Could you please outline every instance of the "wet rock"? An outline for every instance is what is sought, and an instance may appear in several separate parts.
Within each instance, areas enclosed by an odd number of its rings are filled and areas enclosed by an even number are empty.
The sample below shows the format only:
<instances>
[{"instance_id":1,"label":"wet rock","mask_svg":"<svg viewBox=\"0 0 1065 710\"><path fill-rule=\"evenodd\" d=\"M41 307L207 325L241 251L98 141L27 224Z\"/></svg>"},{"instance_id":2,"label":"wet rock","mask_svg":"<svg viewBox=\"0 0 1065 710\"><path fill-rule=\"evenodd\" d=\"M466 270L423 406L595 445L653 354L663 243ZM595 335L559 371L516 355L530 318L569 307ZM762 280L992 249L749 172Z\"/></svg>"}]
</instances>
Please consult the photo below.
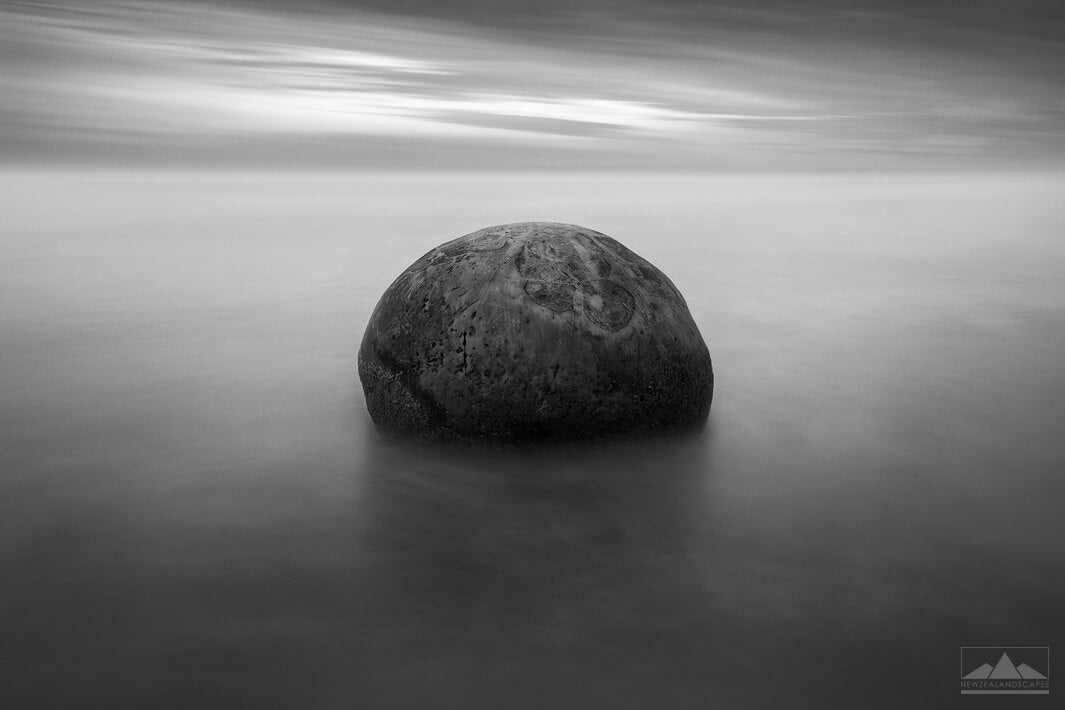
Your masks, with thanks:
<instances>
[{"instance_id":1,"label":"wet rock","mask_svg":"<svg viewBox=\"0 0 1065 710\"><path fill-rule=\"evenodd\" d=\"M609 236L573 225L535 222L488 227L435 248L409 267L384 293L368 324L359 354L359 372L371 416L379 431L421 441L455 440L506 443L609 437L702 427L708 415L714 388L710 355L679 291L662 272Z\"/></svg>"}]
</instances>

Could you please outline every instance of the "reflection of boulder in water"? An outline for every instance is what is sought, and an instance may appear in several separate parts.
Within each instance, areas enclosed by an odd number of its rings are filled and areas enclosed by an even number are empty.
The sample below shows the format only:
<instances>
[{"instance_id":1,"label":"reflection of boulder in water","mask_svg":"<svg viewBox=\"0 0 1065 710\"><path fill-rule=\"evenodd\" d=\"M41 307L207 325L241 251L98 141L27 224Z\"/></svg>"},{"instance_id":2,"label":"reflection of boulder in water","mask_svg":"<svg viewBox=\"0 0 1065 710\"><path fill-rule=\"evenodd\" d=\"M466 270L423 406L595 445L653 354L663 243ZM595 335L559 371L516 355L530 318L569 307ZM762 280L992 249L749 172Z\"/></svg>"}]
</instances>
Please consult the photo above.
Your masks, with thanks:
<instances>
[{"instance_id":1,"label":"reflection of boulder in water","mask_svg":"<svg viewBox=\"0 0 1065 710\"><path fill-rule=\"evenodd\" d=\"M735 633L716 659L691 664L692 648L717 650L725 620L738 619L719 599L743 575L727 565L749 560L723 541L714 511L712 443L703 435L492 451L449 446L424 447L373 438L360 449L356 476L344 479L355 487L354 512L343 543L335 547L351 580L335 597L343 612L338 628L342 631L341 652L328 656L360 671L336 676L357 684L355 697L371 699L367 706L431 707L441 698L460 697L473 708L526 707L514 698L533 697L532 706L637 708L686 706L686 698L709 696L730 678L708 675L708 668L729 668L734 647L746 637ZM669 678L667 684L647 686L647 678Z\"/></svg>"},{"instance_id":2,"label":"reflection of boulder in water","mask_svg":"<svg viewBox=\"0 0 1065 710\"><path fill-rule=\"evenodd\" d=\"M517 223L480 230L435 248L409 267L385 292L370 319L359 354L359 370L370 414L379 430L424 441L461 440L511 443L551 439L577 439L701 427L708 415L714 386L710 355L679 291L661 271L608 236L576 226L552 223Z\"/></svg>"}]
</instances>

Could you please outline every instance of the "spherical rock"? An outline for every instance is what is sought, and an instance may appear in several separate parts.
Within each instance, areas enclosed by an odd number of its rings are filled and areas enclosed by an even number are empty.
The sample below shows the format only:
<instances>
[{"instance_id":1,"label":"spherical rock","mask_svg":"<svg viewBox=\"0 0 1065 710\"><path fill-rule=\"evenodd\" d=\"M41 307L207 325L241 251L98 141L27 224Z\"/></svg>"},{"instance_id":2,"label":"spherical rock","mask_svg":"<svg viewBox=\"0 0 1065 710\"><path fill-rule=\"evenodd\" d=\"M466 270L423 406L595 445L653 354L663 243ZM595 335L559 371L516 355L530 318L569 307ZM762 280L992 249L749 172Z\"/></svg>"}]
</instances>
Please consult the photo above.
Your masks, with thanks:
<instances>
[{"instance_id":1,"label":"spherical rock","mask_svg":"<svg viewBox=\"0 0 1065 710\"><path fill-rule=\"evenodd\" d=\"M557 439L579 439L700 428L708 417L713 391L712 359L681 294L662 272L611 237L574 225L534 222L489 227L434 248L402 273L383 295L369 322L359 353L359 372L371 416L379 431L421 441L459 441L518 443Z\"/></svg>"}]
</instances>

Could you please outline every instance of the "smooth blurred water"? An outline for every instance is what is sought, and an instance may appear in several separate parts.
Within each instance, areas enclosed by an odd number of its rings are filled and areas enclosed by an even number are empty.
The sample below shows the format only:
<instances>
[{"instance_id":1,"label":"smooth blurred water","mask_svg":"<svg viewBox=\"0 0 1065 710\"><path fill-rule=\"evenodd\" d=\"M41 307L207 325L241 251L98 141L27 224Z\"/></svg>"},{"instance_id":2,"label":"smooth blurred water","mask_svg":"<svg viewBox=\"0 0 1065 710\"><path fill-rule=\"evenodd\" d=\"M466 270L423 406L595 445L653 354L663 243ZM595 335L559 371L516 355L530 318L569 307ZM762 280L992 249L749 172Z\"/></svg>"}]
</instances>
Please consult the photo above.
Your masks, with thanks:
<instances>
[{"instance_id":1,"label":"smooth blurred water","mask_svg":"<svg viewBox=\"0 0 1065 710\"><path fill-rule=\"evenodd\" d=\"M958 653L961 645L1055 645L1065 638L1065 481L1065 178L1048 175L721 176L6 172L0 181L0 693L14 707L622 707L945 707L958 702ZM356 376L356 349L375 299L405 266L440 242L492 224L524 220L570 221L613 235L664 270L684 293L713 354L718 384L710 423L701 438L495 454L386 446L372 432Z\"/></svg>"}]
</instances>

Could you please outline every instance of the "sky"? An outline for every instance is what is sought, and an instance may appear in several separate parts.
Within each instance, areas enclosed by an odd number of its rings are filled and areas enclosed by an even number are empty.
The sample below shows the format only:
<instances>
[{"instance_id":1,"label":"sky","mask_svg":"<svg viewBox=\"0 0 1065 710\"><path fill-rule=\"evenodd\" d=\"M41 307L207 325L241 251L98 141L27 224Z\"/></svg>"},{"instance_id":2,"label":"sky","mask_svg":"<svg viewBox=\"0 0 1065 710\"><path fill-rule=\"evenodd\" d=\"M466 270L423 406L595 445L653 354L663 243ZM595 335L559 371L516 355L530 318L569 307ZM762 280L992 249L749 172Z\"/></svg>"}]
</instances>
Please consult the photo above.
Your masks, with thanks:
<instances>
[{"instance_id":1,"label":"sky","mask_svg":"<svg viewBox=\"0 0 1065 710\"><path fill-rule=\"evenodd\" d=\"M491 169L815 170L1061 167L1065 154L1065 4L1057 0L877 0L576 1L402 0L218 1L133 0L0 2L0 164Z\"/></svg>"}]
</instances>

